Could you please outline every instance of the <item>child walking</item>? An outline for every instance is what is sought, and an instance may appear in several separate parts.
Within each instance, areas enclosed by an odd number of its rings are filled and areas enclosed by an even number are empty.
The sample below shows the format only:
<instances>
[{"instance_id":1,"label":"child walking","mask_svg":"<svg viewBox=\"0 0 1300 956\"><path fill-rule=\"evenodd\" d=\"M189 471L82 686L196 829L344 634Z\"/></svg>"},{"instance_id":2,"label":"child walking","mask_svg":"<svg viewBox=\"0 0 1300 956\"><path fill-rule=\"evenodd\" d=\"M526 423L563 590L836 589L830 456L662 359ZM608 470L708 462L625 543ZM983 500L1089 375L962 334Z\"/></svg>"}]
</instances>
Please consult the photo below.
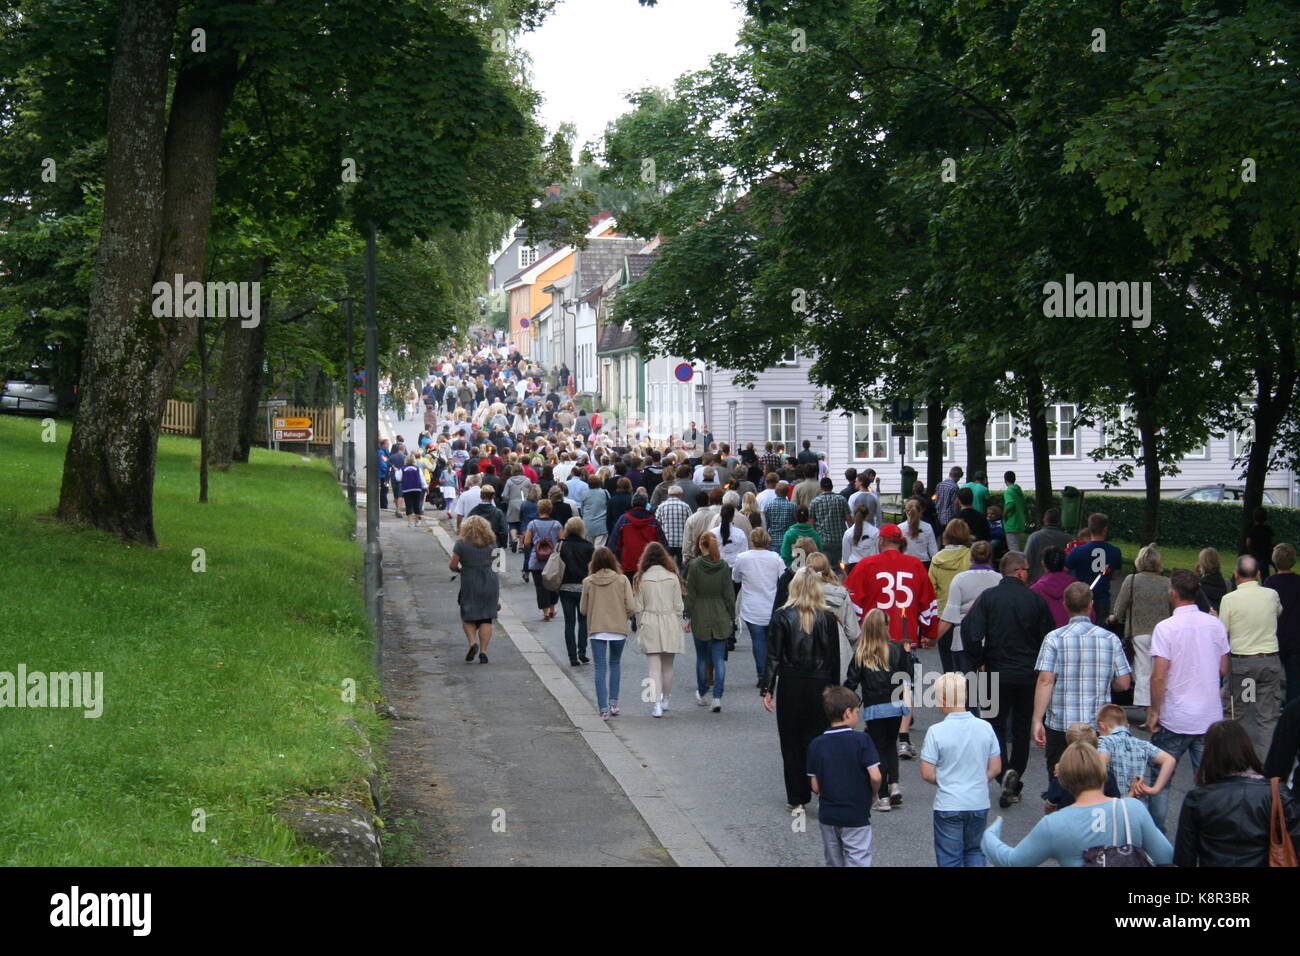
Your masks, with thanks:
<instances>
[{"instance_id":1,"label":"child walking","mask_svg":"<svg viewBox=\"0 0 1300 956\"><path fill-rule=\"evenodd\" d=\"M938 787L933 809L933 831L937 865L941 867L982 867L987 864L980 846L991 804L988 783L1001 772L1000 746L990 723L976 717L967 710L967 677L950 671L940 676L935 685L945 718L927 731L921 755L921 778Z\"/></svg>"},{"instance_id":2,"label":"child walking","mask_svg":"<svg viewBox=\"0 0 1300 956\"><path fill-rule=\"evenodd\" d=\"M881 782L877 749L868 735L854 730L862 712L861 702L855 693L842 686L829 686L822 693L825 716L832 726L808 744L807 767L812 791L819 795L819 819L827 867L869 867L872 861L870 812Z\"/></svg>"},{"instance_id":3,"label":"child walking","mask_svg":"<svg viewBox=\"0 0 1300 956\"><path fill-rule=\"evenodd\" d=\"M867 733L884 762L880 795L872 809L884 813L902 804L903 798L900 787L897 742L902 719L910 713L910 656L901 643L889 640L889 616L882 610L874 607L864 616L854 654L849 666L844 685L850 691L860 691Z\"/></svg>"}]
</instances>

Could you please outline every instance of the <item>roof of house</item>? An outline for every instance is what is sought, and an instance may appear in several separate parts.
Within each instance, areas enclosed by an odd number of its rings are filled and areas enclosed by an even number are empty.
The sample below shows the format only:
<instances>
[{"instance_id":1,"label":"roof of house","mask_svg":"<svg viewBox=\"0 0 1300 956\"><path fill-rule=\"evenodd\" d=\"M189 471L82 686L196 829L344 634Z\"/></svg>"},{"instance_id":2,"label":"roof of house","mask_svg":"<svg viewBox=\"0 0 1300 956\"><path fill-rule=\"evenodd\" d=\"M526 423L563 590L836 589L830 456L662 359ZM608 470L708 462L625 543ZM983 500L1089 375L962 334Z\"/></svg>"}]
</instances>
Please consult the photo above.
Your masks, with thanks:
<instances>
[{"instance_id":1,"label":"roof of house","mask_svg":"<svg viewBox=\"0 0 1300 956\"><path fill-rule=\"evenodd\" d=\"M625 256L625 262L626 282L634 282L643 277L649 270L651 266L658 257L658 252L651 253L635 253Z\"/></svg>"},{"instance_id":2,"label":"roof of house","mask_svg":"<svg viewBox=\"0 0 1300 956\"><path fill-rule=\"evenodd\" d=\"M625 330L621 323L610 323L603 329L596 350L598 354L617 352L635 348L639 346L639 339L636 333L632 329Z\"/></svg>"}]
</instances>

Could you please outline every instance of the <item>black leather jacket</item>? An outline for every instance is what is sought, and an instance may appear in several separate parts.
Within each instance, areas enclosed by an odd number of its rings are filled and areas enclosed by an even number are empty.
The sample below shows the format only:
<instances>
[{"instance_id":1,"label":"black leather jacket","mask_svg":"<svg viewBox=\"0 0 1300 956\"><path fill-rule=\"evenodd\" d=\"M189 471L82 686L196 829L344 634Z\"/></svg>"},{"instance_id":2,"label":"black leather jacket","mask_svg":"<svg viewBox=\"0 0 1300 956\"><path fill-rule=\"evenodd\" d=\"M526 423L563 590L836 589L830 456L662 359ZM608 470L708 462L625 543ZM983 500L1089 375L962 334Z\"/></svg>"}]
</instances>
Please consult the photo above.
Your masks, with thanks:
<instances>
[{"instance_id":1,"label":"black leather jacket","mask_svg":"<svg viewBox=\"0 0 1300 956\"><path fill-rule=\"evenodd\" d=\"M773 691L778 676L800 677L838 682L840 671L839 646L839 624L833 613L826 609L817 613L811 634L802 630L798 609L782 607L773 614L769 628L766 666L763 677L762 691L766 694Z\"/></svg>"},{"instance_id":2,"label":"black leather jacket","mask_svg":"<svg viewBox=\"0 0 1300 956\"><path fill-rule=\"evenodd\" d=\"M1234 777L1196 788L1184 798L1176 836L1173 863L1180 867L1264 867L1268 865L1269 827L1272 798L1269 780L1257 777ZM1281 797L1288 830L1294 843L1300 843L1300 804L1284 786Z\"/></svg>"}]
</instances>

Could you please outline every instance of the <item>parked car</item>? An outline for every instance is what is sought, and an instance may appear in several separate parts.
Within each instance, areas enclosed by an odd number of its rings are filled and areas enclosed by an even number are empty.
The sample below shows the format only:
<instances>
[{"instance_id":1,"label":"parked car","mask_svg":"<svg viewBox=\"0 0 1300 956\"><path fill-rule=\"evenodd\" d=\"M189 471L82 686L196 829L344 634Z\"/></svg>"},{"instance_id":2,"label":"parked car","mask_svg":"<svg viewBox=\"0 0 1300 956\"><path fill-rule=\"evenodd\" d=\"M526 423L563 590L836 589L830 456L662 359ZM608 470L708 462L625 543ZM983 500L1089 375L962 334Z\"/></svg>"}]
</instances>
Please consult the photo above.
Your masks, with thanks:
<instances>
[{"instance_id":1,"label":"parked car","mask_svg":"<svg viewBox=\"0 0 1300 956\"><path fill-rule=\"evenodd\" d=\"M1245 497L1245 486L1227 486L1223 484L1196 487L1186 490L1174 496L1175 499L1201 501L1213 503L1222 503L1241 504ZM1266 489L1263 493L1263 505L1268 506L1280 506L1281 502Z\"/></svg>"},{"instance_id":2,"label":"parked car","mask_svg":"<svg viewBox=\"0 0 1300 956\"><path fill-rule=\"evenodd\" d=\"M43 413L54 414L57 410L57 398L46 374L42 370L34 369L13 377L5 379L3 392L0 396L0 411Z\"/></svg>"}]
</instances>

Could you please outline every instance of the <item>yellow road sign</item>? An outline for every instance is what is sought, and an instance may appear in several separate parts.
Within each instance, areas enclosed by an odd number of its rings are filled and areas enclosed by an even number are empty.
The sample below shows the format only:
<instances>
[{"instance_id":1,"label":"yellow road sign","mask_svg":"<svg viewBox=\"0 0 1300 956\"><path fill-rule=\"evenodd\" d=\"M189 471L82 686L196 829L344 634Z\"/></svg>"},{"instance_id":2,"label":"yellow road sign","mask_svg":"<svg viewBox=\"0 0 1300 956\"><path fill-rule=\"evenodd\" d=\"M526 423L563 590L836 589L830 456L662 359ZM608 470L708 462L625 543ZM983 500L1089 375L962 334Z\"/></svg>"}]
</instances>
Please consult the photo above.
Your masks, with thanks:
<instances>
[{"instance_id":1,"label":"yellow road sign","mask_svg":"<svg viewBox=\"0 0 1300 956\"><path fill-rule=\"evenodd\" d=\"M292 418L275 418L273 421L273 427L277 429L308 429L312 427L312 419L309 417L294 417Z\"/></svg>"}]
</instances>

